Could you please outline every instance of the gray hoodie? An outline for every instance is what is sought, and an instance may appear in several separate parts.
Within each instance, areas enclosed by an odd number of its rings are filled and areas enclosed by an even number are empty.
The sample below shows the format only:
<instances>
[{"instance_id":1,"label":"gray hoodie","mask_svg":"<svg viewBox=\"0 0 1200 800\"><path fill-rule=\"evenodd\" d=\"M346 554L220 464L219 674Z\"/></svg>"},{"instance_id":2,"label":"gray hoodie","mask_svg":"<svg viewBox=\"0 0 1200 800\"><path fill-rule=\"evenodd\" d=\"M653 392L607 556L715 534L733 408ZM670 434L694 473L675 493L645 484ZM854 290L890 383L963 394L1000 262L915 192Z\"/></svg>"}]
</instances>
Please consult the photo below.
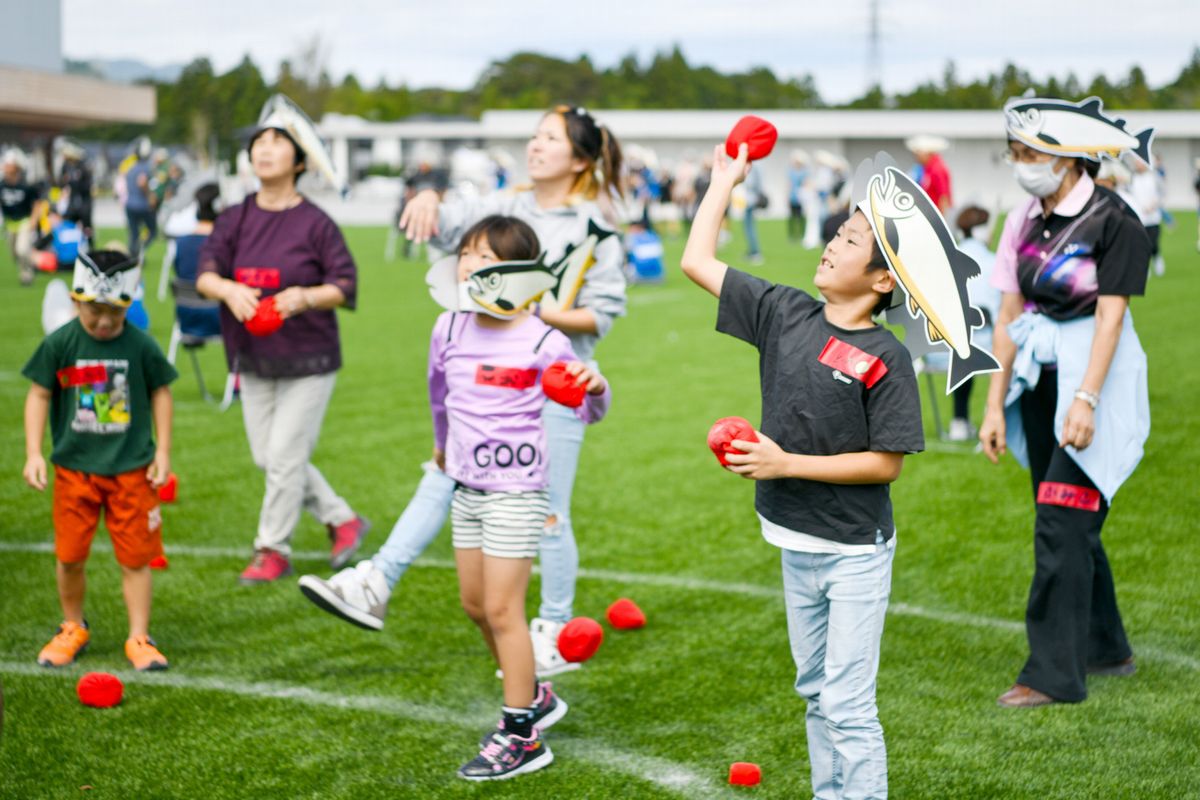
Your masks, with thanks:
<instances>
[{"instance_id":1,"label":"gray hoodie","mask_svg":"<svg viewBox=\"0 0 1200 800\"><path fill-rule=\"evenodd\" d=\"M438 234L431 243L439 249L453 253L467 229L484 217L497 214L516 217L530 225L537 235L542 249L550 261L560 258L570 244L578 244L586 238L589 221L606 230L612 229L595 202L587 201L553 209L542 209L537 205L532 191L494 192L486 196L460 197L447 200L439 205ZM616 317L625 315L626 283L623 267L625 258L619 235L603 239L596 247L595 264L588 270L576 300L576 307L587 307L595 315L598 335L568 334L572 346L579 358L586 362L594 361L595 344L607 333Z\"/></svg>"}]
</instances>

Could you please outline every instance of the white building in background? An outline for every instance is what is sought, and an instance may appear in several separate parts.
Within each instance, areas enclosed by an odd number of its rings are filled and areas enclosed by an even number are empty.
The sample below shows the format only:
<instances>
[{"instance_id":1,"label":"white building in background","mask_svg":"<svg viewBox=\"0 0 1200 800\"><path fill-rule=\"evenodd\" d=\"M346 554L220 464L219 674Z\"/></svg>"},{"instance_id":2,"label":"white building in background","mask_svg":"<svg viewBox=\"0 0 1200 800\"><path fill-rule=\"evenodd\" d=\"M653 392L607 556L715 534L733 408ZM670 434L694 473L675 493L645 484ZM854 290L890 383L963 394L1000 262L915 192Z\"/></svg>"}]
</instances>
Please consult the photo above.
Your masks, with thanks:
<instances>
[{"instance_id":1,"label":"white building in background","mask_svg":"<svg viewBox=\"0 0 1200 800\"><path fill-rule=\"evenodd\" d=\"M779 129L779 141L772 155L759 164L770 201L769 215L781 216L787 213L787 173L790 151L799 147L811 154L820 148L844 157L852 166L884 149L905 168L915 163L902 142L912 135L931 134L945 137L951 144L943 156L952 174L955 204L971 201L1006 210L1023 197L1002 157L1006 144L1001 111L873 111L829 110L807 111L593 110L596 119L609 127L626 147L636 144L654 151L663 166L670 167L685 157L697 161L719 143L743 114L751 112L771 121ZM428 118L389 122L372 122L355 117L328 114L318 126L333 151L336 166L354 180L373 163L408 169L422 159L446 165L455 149L466 147L508 152L517 166L515 180L523 180L524 146L543 111L486 111L478 121ZM1200 111L1133 111L1122 114L1130 131L1155 126L1154 152L1162 158L1167 176L1167 205L1173 208L1195 208L1193 159L1200 158Z\"/></svg>"}]
</instances>

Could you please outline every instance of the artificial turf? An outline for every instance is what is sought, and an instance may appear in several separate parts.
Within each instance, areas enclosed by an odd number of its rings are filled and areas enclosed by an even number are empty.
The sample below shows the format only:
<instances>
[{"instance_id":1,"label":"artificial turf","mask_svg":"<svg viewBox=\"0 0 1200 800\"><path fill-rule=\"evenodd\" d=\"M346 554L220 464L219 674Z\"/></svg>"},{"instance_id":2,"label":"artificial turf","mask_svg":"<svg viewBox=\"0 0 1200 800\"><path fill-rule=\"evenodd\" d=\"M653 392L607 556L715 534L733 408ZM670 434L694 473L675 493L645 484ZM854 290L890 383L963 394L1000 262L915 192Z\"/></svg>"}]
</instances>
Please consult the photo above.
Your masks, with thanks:
<instances>
[{"instance_id":1,"label":"artificial turf","mask_svg":"<svg viewBox=\"0 0 1200 800\"><path fill-rule=\"evenodd\" d=\"M759 417L755 351L714 331L715 301L685 280L676 268L683 241L667 237L667 282L630 288L629 311L599 348L600 364L615 388L611 414L587 434L572 511L583 565L575 613L599 618L617 596L633 597L650 618L643 631L612 631L592 662L554 682L572 710L547 736L557 762L535 775L496 785L469 785L453 775L497 713L501 694L477 632L459 608L448 535L398 585L383 633L366 633L314 609L291 581L245 589L235 581L251 550L263 481L251 462L238 408L223 413L201 400L186 354L179 354L173 458L180 500L164 510L169 571L156 574L152 632L172 663L167 674L131 675L122 654L126 621L112 552L98 548L89 564L88 611L92 648L73 667L51 672L33 663L60 618L52 571L50 501L22 483L24 363L39 341L41 288L19 288L6 253L0 292L0 521L0 676L4 691L4 725L0 743L0 798L298 797L333 798L809 796L802 700L795 695L781 598L778 553L758 535L750 483L720 470L704 444L708 426L721 416ZM1021 621L1032 565L1032 509L1028 478L1011 459L994 468L967 446L934 445L927 393L923 397L931 450L909 458L893 491L899 539L878 687L894 798L1178 798L1200 794L1195 705L1200 695L1198 504L1195 400L1200 394L1193 306L1200 287L1194 215L1181 214L1163 239L1169 267L1132 306L1149 362L1153 429L1143 464L1117 496L1104 533L1122 610L1140 668L1134 677L1094 679L1087 702L1025 711L998 709L993 699L1011 684L1026 653ZM376 525L365 547L373 553L416 486L432 443L424 380L429 327L438 312L424 290L422 262L383 260L384 230L346 230L360 269L359 310L340 314L345 361L314 459L337 490ZM767 264L754 272L809 289L816 256L786 242L782 222L760 224ZM74 697L74 682L88 670L116 671L127 679L125 701L114 710L85 709ZM327 573L324 529L307 517L295 535L299 572ZM153 333L165 347L172 311L153 297L163 246L156 244L146 278ZM732 761L754 761L763 767L763 785L751 790L724 787ZM210 387L220 387L224 374L219 346L199 354ZM737 235L723 254L737 266Z\"/></svg>"}]
</instances>

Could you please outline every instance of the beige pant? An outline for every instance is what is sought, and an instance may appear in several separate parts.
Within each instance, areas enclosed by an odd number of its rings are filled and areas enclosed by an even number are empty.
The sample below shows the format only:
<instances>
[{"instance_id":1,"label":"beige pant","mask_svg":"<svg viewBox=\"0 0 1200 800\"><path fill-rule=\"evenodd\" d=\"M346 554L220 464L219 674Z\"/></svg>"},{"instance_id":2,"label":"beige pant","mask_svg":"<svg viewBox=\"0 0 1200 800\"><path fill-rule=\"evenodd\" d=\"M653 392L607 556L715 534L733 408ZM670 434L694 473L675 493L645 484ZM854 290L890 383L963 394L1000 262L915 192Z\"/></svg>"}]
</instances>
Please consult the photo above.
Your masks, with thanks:
<instances>
[{"instance_id":1,"label":"beige pant","mask_svg":"<svg viewBox=\"0 0 1200 800\"><path fill-rule=\"evenodd\" d=\"M250 373L241 375L241 396L245 427L254 461L266 474L266 485L254 549L268 548L286 554L290 553L290 540L303 508L324 525L338 525L354 519L355 514L345 500L335 492L320 472L309 461L315 448L324 416L335 384L335 372L297 378L261 378Z\"/></svg>"},{"instance_id":2,"label":"beige pant","mask_svg":"<svg viewBox=\"0 0 1200 800\"><path fill-rule=\"evenodd\" d=\"M12 257L16 262L22 278L33 275L33 245L36 240L36 227L32 219L28 218L15 225L6 220L4 230Z\"/></svg>"}]
</instances>

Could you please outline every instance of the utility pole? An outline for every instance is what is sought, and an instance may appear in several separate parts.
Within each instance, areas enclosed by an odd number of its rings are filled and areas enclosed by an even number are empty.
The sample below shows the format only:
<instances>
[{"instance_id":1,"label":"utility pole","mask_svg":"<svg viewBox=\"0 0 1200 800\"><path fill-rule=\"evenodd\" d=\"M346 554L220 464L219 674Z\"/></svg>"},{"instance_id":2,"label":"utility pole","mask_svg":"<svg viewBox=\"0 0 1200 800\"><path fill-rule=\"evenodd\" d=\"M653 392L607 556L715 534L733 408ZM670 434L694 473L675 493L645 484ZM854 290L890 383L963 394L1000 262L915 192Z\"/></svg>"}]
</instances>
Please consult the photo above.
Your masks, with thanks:
<instances>
[{"instance_id":1,"label":"utility pole","mask_svg":"<svg viewBox=\"0 0 1200 800\"><path fill-rule=\"evenodd\" d=\"M880 46L879 15L879 0L868 0L869 4L868 44L867 65L867 91L877 87L882 88L882 66Z\"/></svg>"}]
</instances>

